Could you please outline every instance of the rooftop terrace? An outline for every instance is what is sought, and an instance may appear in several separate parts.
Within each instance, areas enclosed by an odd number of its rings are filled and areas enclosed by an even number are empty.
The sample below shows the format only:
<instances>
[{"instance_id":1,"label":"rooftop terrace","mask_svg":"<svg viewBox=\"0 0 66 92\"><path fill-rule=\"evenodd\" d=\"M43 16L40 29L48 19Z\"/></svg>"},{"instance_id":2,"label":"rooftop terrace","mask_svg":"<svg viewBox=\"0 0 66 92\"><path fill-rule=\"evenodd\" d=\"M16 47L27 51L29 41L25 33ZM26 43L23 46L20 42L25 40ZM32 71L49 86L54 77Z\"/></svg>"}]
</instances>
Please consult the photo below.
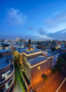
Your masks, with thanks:
<instances>
[{"instance_id":1,"label":"rooftop terrace","mask_svg":"<svg viewBox=\"0 0 66 92\"><path fill-rule=\"evenodd\" d=\"M36 48L35 49L31 51L27 51L28 48L19 48L16 50L20 53L25 52L26 54L30 54L41 51L42 50L40 50Z\"/></svg>"},{"instance_id":2,"label":"rooftop terrace","mask_svg":"<svg viewBox=\"0 0 66 92\"><path fill-rule=\"evenodd\" d=\"M44 49L43 53L47 55L47 57L54 56L52 55L59 54L59 52L57 51L45 51Z\"/></svg>"}]
</instances>

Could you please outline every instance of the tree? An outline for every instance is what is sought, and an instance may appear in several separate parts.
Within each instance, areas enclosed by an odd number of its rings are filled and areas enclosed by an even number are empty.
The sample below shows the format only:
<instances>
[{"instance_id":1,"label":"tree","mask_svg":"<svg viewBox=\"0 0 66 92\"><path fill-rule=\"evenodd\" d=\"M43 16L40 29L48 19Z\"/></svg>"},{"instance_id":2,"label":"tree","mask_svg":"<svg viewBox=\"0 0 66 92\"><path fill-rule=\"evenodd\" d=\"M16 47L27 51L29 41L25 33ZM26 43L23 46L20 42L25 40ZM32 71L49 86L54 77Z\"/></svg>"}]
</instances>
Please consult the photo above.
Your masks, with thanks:
<instances>
[{"instance_id":1,"label":"tree","mask_svg":"<svg viewBox=\"0 0 66 92\"><path fill-rule=\"evenodd\" d=\"M62 55L59 59L58 57L58 61L55 67L56 67L57 70L61 72L63 69L64 66L65 68L66 64L66 53L62 54Z\"/></svg>"},{"instance_id":2,"label":"tree","mask_svg":"<svg viewBox=\"0 0 66 92\"><path fill-rule=\"evenodd\" d=\"M56 51L56 48L52 47L51 50L52 51Z\"/></svg>"},{"instance_id":3,"label":"tree","mask_svg":"<svg viewBox=\"0 0 66 92\"><path fill-rule=\"evenodd\" d=\"M53 68L52 71L52 73L55 73L56 72L56 68Z\"/></svg>"},{"instance_id":4,"label":"tree","mask_svg":"<svg viewBox=\"0 0 66 92\"><path fill-rule=\"evenodd\" d=\"M52 70L52 75L53 77L51 78L55 78L55 76L56 68L54 67Z\"/></svg>"},{"instance_id":5,"label":"tree","mask_svg":"<svg viewBox=\"0 0 66 92\"><path fill-rule=\"evenodd\" d=\"M44 82L48 80L48 79L47 75L43 74L42 75L41 77L43 78Z\"/></svg>"}]
</instances>

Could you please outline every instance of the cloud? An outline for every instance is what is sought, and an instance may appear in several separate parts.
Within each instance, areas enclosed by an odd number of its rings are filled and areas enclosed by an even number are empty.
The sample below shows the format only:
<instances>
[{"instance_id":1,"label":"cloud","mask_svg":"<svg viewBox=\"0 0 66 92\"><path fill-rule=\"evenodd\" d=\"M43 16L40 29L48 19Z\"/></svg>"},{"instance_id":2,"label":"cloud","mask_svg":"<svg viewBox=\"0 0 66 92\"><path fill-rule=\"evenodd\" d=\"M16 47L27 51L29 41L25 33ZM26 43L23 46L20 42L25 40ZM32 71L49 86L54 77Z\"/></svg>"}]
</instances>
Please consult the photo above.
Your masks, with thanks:
<instances>
[{"instance_id":1,"label":"cloud","mask_svg":"<svg viewBox=\"0 0 66 92\"><path fill-rule=\"evenodd\" d=\"M38 41L50 40L52 38L45 36L33 35L29 34L31 35L26 35L22 38L26 39L37 40L35 41L40 40Z\"/></svg>"},{"instance_id":2,"label":"cloud","mask_svg":"<svg viewBox=\"0 0 66 92\"><path fill-rule=\"evenodd\" d=\"M53 33L48 33L47 36L52 38L52 39L65 40L66 40L66 29Z\"/></svg>"},{"instance_id":3,"label":"cloud","mask_svg":"<svg viewBox=\"0 0 66 92\"><path fill-rule=\"evenodd\" d=\"M42 28L39 29L39 33L40 35L44 35L48 32Z\"/></svg>"},{"instance_id":4,"label":"cloud","mask_svg":"<svg viewBox=\"0 0 66 92\"><path fill-rule=\"evenodd\" d=\"M35 30L33 27L30 27L26 29L31 30L33 30L31 31Z\"/></svg>"},{"instance_id":5,"label":"cloud","mask_svg":"<svg viewBox=\"0 0 66 92\"><path fill-rule=\"evenodd\" d=\"M8 19L9 23L11 23L13 25L17 25L24 24L26 22L27 16L22 14L22 11L21 13L19 9L10 8L8 12Z\"/></svg>"},{"instance_id":6,"label":"cloud","mask_svg":"<svg viewBox=\"0 0 66 92\"><path fill-rule=\"evenodd\" d=\"M42 40L48 40L53 39L46 34L48 34L47 31L42 28L40 28L38 32L39 32L39 36L41 39Z\"/></svg>"},{"instance_id":7,"label":"cloud","mask_svg":"<svg viewBox=\"0 0 66 92\"><path fill-rule=\"evenodd\" d=\"M62 23L66 23L66 14L64 13L60 13L55 15L54 15L52 19L48 19L47 22L47 26L51 28L57 27L58 25Z\"/></svg>"},{"instance_id":8,"label":"cloud","mask_svg":"<svg viewBox=\"0 0 66 92\"><path fill-rule=\"evenodd\" d=\"M66 29L55 32L54 33L50 32L49 33L43 29L41 28L39 31L39 36L44 39L51 40L49 39L57 40L55 39L60 40L66 40Z\"/></svg>"}]
</instances>

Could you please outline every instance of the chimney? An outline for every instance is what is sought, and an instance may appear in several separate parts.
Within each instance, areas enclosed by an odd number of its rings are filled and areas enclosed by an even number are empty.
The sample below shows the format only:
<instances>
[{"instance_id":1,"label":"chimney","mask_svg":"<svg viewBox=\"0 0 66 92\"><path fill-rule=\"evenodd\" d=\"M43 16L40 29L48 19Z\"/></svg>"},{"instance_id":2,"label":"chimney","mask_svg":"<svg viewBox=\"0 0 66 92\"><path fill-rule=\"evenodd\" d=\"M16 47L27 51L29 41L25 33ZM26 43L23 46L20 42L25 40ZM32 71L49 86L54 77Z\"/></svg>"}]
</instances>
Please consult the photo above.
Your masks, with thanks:
<instances>
[{"instance_id":1,"label":"chimney","mask_svg":"<svg viewBox=\"0 0 66 92\"><path fill-rule=\"evenodd\" d=\"M31 50L31 39L29 39L28 44L28 49Z\"/></svg>"}]
</instances>

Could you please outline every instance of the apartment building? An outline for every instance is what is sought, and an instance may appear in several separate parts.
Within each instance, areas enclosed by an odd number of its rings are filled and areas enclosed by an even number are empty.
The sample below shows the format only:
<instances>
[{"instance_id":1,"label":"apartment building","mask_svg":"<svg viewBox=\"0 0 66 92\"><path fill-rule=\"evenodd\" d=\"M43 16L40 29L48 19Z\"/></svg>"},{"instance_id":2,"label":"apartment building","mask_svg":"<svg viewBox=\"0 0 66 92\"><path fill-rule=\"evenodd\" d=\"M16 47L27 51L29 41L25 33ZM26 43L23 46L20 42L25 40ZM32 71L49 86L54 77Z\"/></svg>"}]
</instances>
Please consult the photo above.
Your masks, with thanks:
<instances>
[{"instance_id":1,"label":"apartment building","mask_svg":"<svg viewBox=\"0 0 66 92\"><path fill-rule=\"evenodd\" d=\"M0 92L14 92L14 70L13 59L12 52L9 50L0 50Z\"/></svg>"},{"instance_id":2,"label":"apartment building","mask_svg":"<svg viewBox=\"0 0 66 92\"><path fill-rule=\"evenodd\" d=\"M59 48L58 50L59 52L63 52L66 53L66 47L64 48Z\"/></svg>"},{"instance_id":3,"label":"apartment building","mask_svg":"<svg viewBox=\"0 0 66 92\"><path fill-rule=\"evenodd\" d=\"M42 74L50 75L49 74L51 73L52 65L52 58L54 57L51 56L47 58L47 57L43 55L43 51L36 49L34 49L30 51L27 50L29 49L21 49L21 53L19 48L16 52L15 50L15 56L17 59L17 63L21 68L25 83L26 86L28 90L32 87L36 85L38 82L42 80Z\"/></svg>"},{"instance_id":4,"label":"apartment building","mask_svg":"<svg viewBox=\"0 0 66 92\"><path fill-rule=\"evenodd\" d=\"M44 74L48 76L50 73L51 75L51 71L54 66L57 62L58 57L58 53L54 52L55 53L47 53L49 52L45 53L47 52L43 53L45 52L41 50L36 48L31 48L30 44L29 43L28 48L24 48L23 50L23 48L19 48L14 52L14 56L16 59L17 64L19 65L21 69L20 69L23 75L26 87L27 87L28 92L29 92L30 88L31 89L38 83L42 80L43 80L42 75Z\"/></svg>"}]
</instances>

